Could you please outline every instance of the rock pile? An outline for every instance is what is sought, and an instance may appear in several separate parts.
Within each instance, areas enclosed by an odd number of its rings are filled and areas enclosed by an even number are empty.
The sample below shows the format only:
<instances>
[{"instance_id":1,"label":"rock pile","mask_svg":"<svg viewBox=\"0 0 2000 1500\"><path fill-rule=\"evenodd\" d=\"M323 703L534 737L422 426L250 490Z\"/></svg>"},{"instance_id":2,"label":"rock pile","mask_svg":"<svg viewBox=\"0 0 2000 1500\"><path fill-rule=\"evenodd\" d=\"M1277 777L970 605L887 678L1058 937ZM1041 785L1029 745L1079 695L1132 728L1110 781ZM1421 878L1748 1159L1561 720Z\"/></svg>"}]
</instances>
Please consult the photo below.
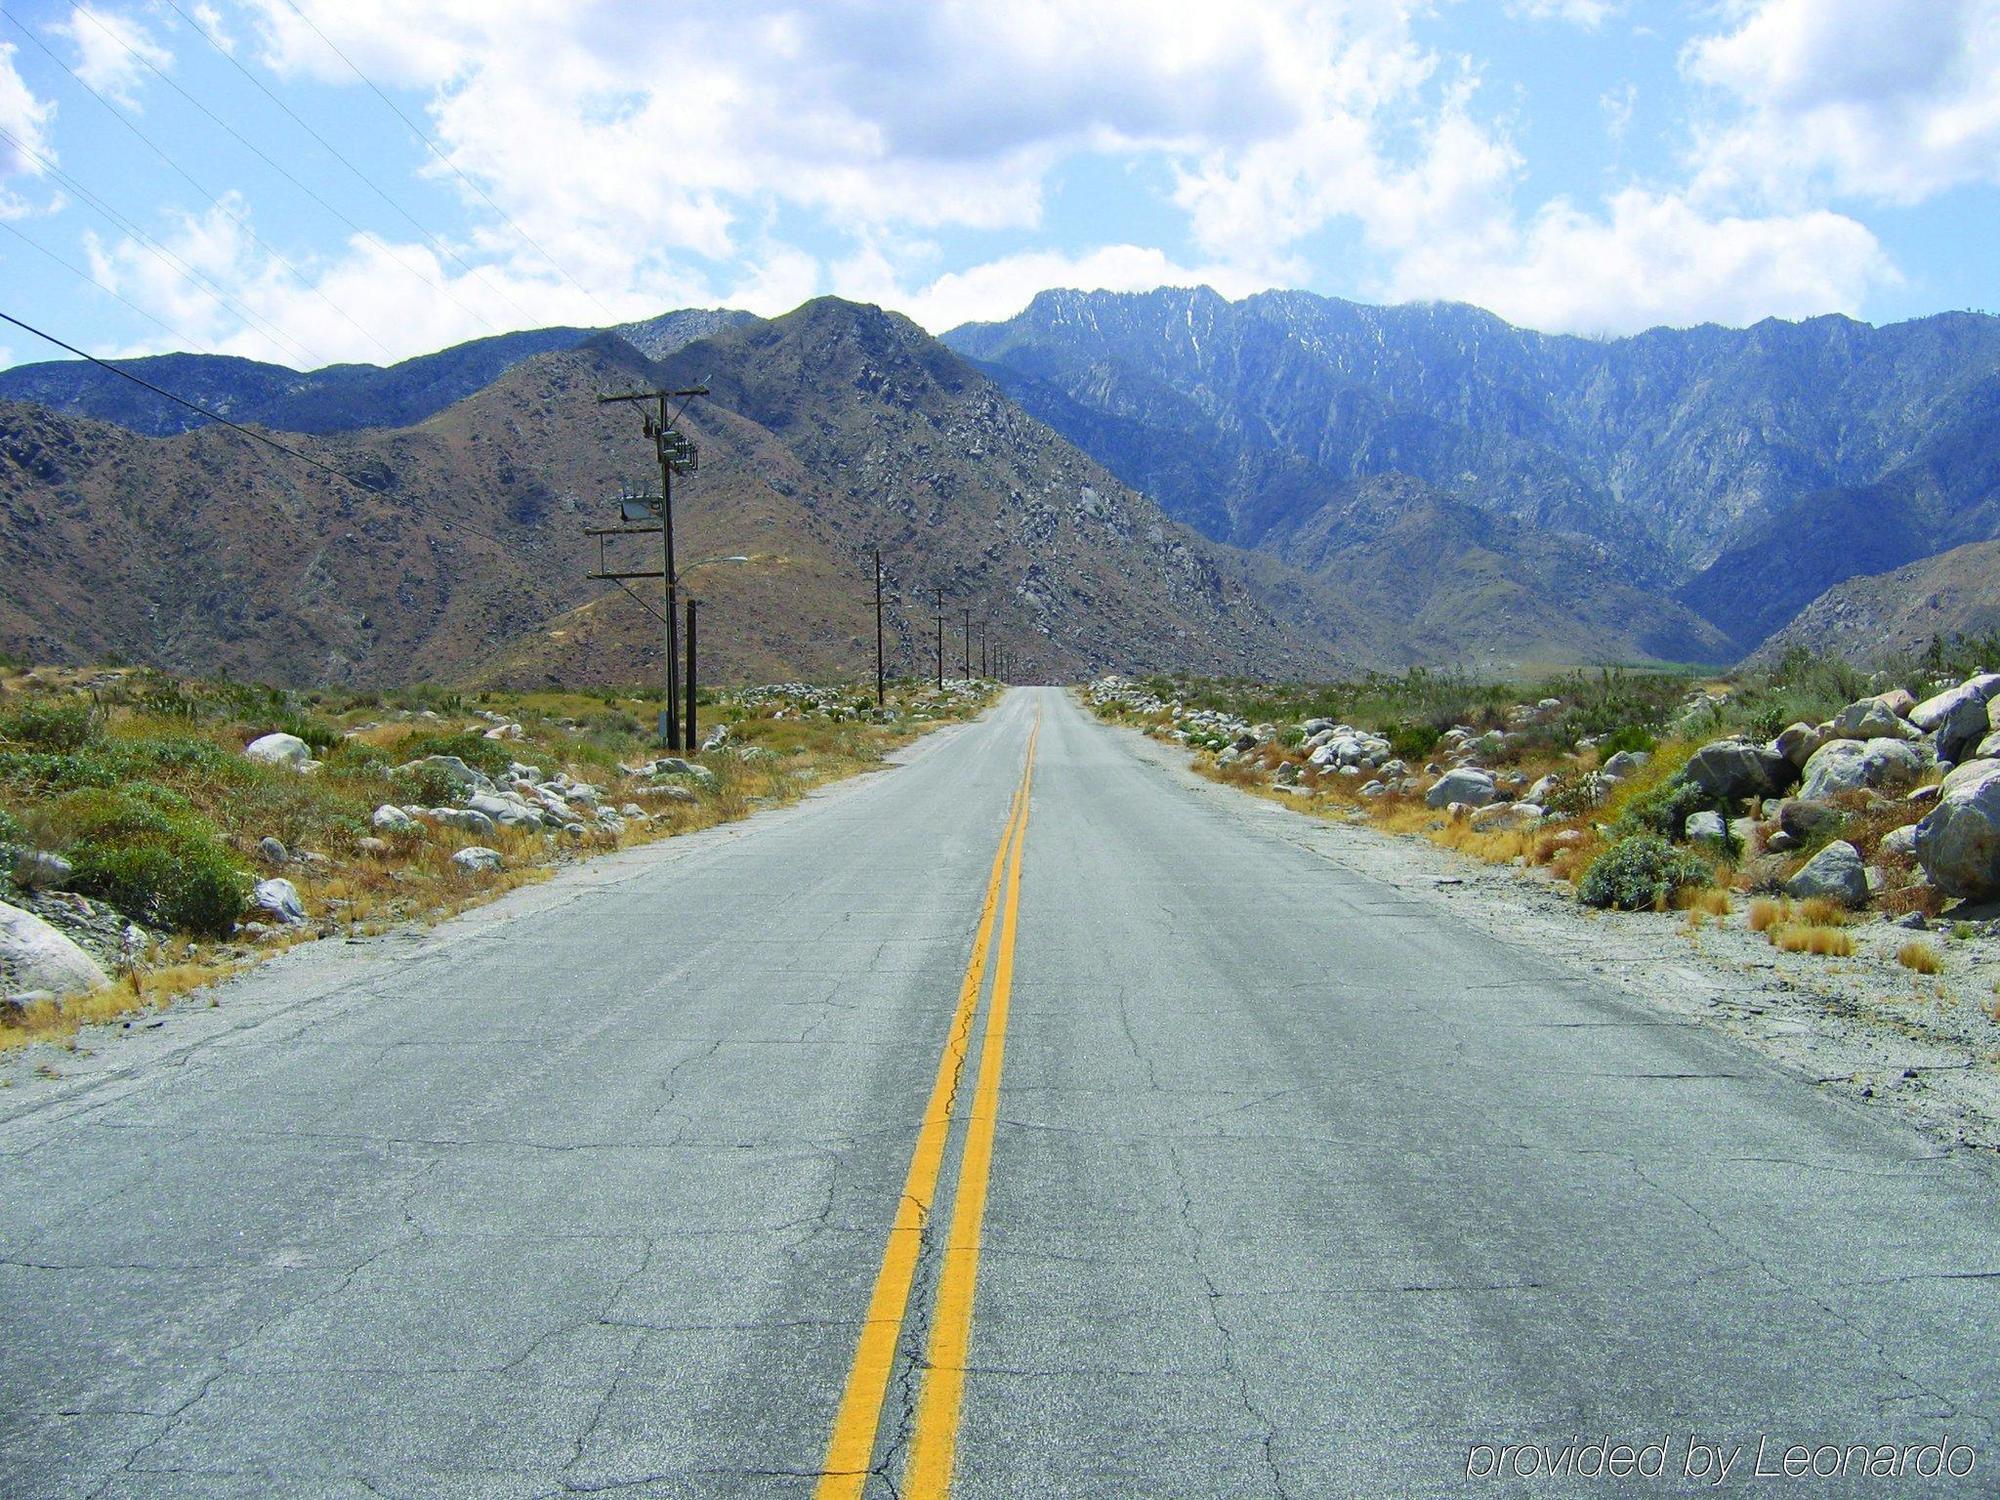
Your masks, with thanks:
<instances>
[{"instance_id":1,"label":"rock pile","mask_svg":"<svg viewBox=\"0 0 2000 1500\"><path fill-rule=\"evenodd\" d=\"M1704 743L1661 789L1678 838L1770 860L1763 873L1794 897L1824 896L1853 908L1868 906L1888 882L1884 865L1841 835L1864 812L1876 821L1923 815L1912 827L1893 827L1873 842L1874 858L1947 896L1978 903L2000 901L2000 674L1986 671L1920 699L1904 688L1889 688L1848 704L1824 723L1792 723L1768 741L1732 737ZM1531 732L1545 745L1564 705L1554 697L1510 709L1504 729L1483 731L1459 724L1440 735L1420 776L1411 773L1384 737L1323 718L1288 726L1256 725L1214 709L1194 708L1124 679L1109 676L1092 683L1085 694L1094 706L1167 723L1169 734L1224 765L1256 760L1279 792L1306 797L1329 776L1367 778L1358 795L1421 794L1425 805L1484 830L1531 828L1557 807L1570 814L1601 804L1612 788L1648 763L1647 751L1623 748L1592 770L1583 755L1601 748L1589 735L1572 742L1577 770L1552 773L1527 786L1523 777L1498 768ZM1722 700L1699 688L1684 701L1680 725L1714 724Z\"/></svg>"}]
</instances>

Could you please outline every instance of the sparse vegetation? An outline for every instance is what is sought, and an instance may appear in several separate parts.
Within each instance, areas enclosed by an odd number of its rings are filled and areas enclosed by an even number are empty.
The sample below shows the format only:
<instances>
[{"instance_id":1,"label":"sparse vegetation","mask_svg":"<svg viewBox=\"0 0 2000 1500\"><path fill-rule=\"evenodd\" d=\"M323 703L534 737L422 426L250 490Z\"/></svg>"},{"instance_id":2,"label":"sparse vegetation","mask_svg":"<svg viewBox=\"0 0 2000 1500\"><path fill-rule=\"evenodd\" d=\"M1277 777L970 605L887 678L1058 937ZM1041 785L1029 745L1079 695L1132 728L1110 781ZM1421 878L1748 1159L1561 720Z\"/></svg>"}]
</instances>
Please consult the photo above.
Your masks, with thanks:
<instances>
[{"instance_id":1,"label":"sparse vegetation","mask_svg":"<svg viewBox=\"0 0 2000 1500\"><path fill-rule=\"evenodd\" d=\"M1779 950L1790 953L1802 953L1828 957L1850 957L1854 951L1853 936L1843 928L1805 923L1789 923L1771 929L1769 935Z\"/></svg>"},{"instance_id":2,"label":"sparse vegetation","mask_svg":"<svg viewBox=\"0 0 2000 1500\"><path fill-rule=\"evenodd\" d=\"M1714 870L1706 861L1668 844L1664 839L1646 833L1624 838L1603 853L1588 868L1578 886L1578 898L1588 906L1630 911L1667 909L1683 887L1707 887L1714 879Z\"/></svg>"},{"instance_id":3,"label":"sparse vegetation","mask_svg":"<svg viewBox=\"0 0 2000 1500\"><path fill-rule=\"evenodd\" d=\"M1680 909L1699 913L1718 918L1730 915L1734 908L1732 893L1727 887L1710 885L1703 887L1684 887L1676 896L1675 903Z\"/></svg>"},{"instance_id":4,"label":"sparse vegetation","mask_svg":"<svg viewBox=\"0 0 2000 1500\"><path fill-rule=\"evenodd\" d=\"M1934 947L1925 942L1914 940L1903 943L1896 952L1897 962L1903 967L1924 975L1935 975L1941 972L1943 967L1942 958Z\"/></svg>"},{"instance_id":5,"label":"sparse vegetation","mask_svg":"<svg viewBox=\"0 0 2000 1500\"><path fill-rule=\"evenodd\" d=\"M965 716L986 702L985 690L938 698L925 684L900 684L885 715L854 693L798 688L711 693L702 728L728 727L728 746L698 757L707 779L691 779L685 799L653 799L627 767L651 761L651 702L620 694L482 693L474 711L434 689L348 695L174 679L151 671L0 671L0 844L57 853L72 867L65 885L143 928L144 964L98 995L30 1009L0 1028L0 1049L117 1014L299 939L446 916L585 854L710 826L866 767L931 724ZM403 831L370 826L378 805L458 809L466 790L438 765L411 764L432 756L453 756L502 784L518 764L595 789L566 828L506 827L473 831L436 818ZM297 887L307 920L239 927L256 878L281 874ZM273 731L298 735L321 764L310 773L245 757L243 746ZM503 870L474 877L452 865L451 855L475 842L501 851ZM9 882L0 858L0 900L26 900ZM276 861L258 846L267 837L284 846Z\"/></svg>"},{"instance_id":6,"label":"sparse vegetation","mask_svg":"<svg viewBox=\"0 0 2000 1500\"><path fill-rule=\"evenodd\" d=\"M1789 913L1789 903L1770 899L1757 899L1751 903L1746 920L1749 930L1756 933L1766 933L1785 922Z\"/></svg>"}]
</instances>

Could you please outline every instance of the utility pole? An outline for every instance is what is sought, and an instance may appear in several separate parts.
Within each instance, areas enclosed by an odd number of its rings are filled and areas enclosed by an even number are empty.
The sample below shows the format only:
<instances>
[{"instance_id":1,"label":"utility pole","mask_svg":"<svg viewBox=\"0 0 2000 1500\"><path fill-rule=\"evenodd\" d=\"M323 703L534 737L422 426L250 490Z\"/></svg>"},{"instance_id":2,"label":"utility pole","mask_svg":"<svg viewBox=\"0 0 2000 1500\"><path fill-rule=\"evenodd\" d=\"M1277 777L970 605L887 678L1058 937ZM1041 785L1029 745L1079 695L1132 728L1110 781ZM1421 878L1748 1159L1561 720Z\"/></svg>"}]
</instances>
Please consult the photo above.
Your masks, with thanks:
<instances>
[{"instance_id":1,"label":"utility pole","mask_svg":"<svg viewBox=\"0 0 2000 1500\"><path fill-rule=\"evenodd\" d=\"M987 641L987 622L982 620L980 626L980 645L981 677L987 679L990 675L990 666Z\"/></svg>"},{"instance_id":2,"label":"utility pole","mask_svg":"<svg viewBox=\"0 0 2000 1500\"><path fill-rule=\"evenodd\" d=\"M874 597L875 625L876 684L878 710L885 705L885 676L883 642L883 571L879 546L874 552L875 593Z\"/></svg>"},{"instance_id":3,"label":"utility pole","mask_svg":"<svg viewBox=\"0 0 2000 1500\"><path fill-rule=\"evenodd\" d=\"M686 748L691 753L698 748L697 710L697 600L690 595L685 601L685 696Z\"/></svg>"},{"instance_id":4,"label":"utility pole","mask_svg":"<svg viewBox=\"0 0 2000 1500\"><path fill-rule=\"evenodd\" d=\"M935 590L936 654L936 679L938 690L942 690L944 680L943 671L942 639L944 618L942 606L942 589L939 585Z\"/></svg>"},{"instance_id":5,"label":"utility pole","mask_svg":"<svg viewBox=\"0 0 2000 1500\"><path fill-rule=\"evenodd\" d=\"M967 679L971 678L971 613L968 606L964 611L963 677Z\"/></svg>"},{"instance_id":6,"label":"utility pole","mask_svg":"<svg viewBox=\"0 0 2000 1500\"><path fill-rule=\"evenodd\" d=\"M653 440L661 473L662 491L660 502L666 672L663 737L669 750L683 749L676 704L679 682L677 627L677 595L672 504L672 475L691 473L698 468L698 450L673 424L680 412L669 415L668 402L680 399L682 412L693 397L709 394L705 385L672 390L637 391L598 397L599 404L624 403L648 403L655 408L645 414L644 431Z\"/></svg>"}]
</instances>

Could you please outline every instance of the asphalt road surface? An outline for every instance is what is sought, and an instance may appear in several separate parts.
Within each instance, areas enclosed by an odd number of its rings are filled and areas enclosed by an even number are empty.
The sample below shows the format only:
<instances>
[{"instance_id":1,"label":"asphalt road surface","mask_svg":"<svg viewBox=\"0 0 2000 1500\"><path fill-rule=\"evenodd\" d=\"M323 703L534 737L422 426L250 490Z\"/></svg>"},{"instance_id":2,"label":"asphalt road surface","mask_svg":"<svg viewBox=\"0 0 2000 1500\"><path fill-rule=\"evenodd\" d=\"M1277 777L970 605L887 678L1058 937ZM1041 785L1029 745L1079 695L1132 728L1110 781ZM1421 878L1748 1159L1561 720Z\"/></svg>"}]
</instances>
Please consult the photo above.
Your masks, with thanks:
<instances>
[{"instance_id":1,"label":"asphalt road surface","mask_svg":"<svg viewBox=\"0 0 2000 1500\"><path fill-rule=\"evenodd\" d=\"M1712 1033L1666 1022L1559 965L1329 863L1134 753L1056 690L1019 690L978 725L938 733L900 765L791 810L591 865L415 940L312 944L232 988L221 1011L183 1011L83 1083L0 1097L0 1496L713 1496L1294 1496L1683 1493L1750 1492L1821 1494L2000 1494L2000 1197L1992 1165L1815 1092ZM1828 1477L1775 1477L1793 1444Z\"/></svg>"}]
</instances>

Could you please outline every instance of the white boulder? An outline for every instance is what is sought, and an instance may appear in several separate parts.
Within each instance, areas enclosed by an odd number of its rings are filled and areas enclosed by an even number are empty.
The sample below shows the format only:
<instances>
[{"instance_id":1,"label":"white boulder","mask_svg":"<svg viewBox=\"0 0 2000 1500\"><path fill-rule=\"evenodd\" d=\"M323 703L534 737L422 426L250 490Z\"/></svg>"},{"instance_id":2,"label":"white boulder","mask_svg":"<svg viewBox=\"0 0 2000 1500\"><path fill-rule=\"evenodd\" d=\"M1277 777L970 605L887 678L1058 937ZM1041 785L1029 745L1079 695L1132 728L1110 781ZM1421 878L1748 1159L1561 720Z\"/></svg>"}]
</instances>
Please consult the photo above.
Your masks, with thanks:
<instances>
[{"instance_id":1,"label":"white boulder","mask_svg":"<svg viewBox=\"0 0 2000 1500\"><path fill-rule=\"evenodd\" d=\"M305 770L312 762L310 747L300 738L291 734L279 732L266 734L250 742L243 750L243 754L250 759L299 771Z\"/></svg>"},{"instance_id":2,"label":"white boulder","mask_svg":"<svg viewBox=\"0 0 2000 1500\"><path fill-rule=\"evenodd\" d=\"M1831 740L1812 754L1805 767L1804 780L1799 795L1808 800L1821 800L1837 794L1871 788L1906 785L1922 777L1926 762L1916 749L1904 741L1886 738L1868 740Z\"/></svg>"},{"instance_id":3,"label":"white boulder","mask_svg":"<svg viewBox=\"0 0 2000 1500\"><path fill-rule=\"evenodd\" d=\"M1991 730L1988 704L2000 695L2000 673L1976 676L1918 706L1912 713L1912 720L1921 728L1934 733L1938 760L1952 763L1971 758L1970 754Z\"/></svg>"},{"instance_id":4,"label":"white boulder","mask_svg":"<svg viewBox=\"0 0 2000 1500\"><path fill-rule=\"evenodd\" d=\"M1426 806L1433 808L1442 808L1454 803L1461 803L1473 808L1483 807L1496 799L1497 794L1494 780L1490 773L1476 768L1462 767L1447 772L1439 778L1426 795Z\"/></svg>"},{"instance_id":5,"label":"white boulder","mask_svg":"<svg viewBox=\"0 0 2000 1500\"><path fill-rule=\"evenodd\" d=\"M1842 839L1828 844L1814 855L1802 869L1786 883L1786 894L1794 899L1804 900L1819 897L1833 899L1850 908L1864 906L1870 897L1866 868L1856 847Z\"/></svg>"},{"instance_id":6,"label":"white boulder","mask_svg":"<svg viewBox=\"0 0 2000 1500\"><path fill-rule=\"evenodd\" d=\"M252 891L250 901L253 909L286 925L297 925L306 922L306 914L296 887L289 879L275 877L257 882Z\"/></svg>"},{"instance_id":7,"label":"white boulder","mask_svg":"<svg viewBox=\"0 0 2000 1500\"><path fill-rule=\"evenodd\" d=\"M109 983L109 977L93 957L58 929L31 912L0 901L0 991L17 994L28 991L44 991L58 998L97 989Z\"/></svg>"},{"instance_id":8,"label":"white boulder","mask_svg":"<svg viewBox=\"0 0 2000 1500\"><path fill-rule=\"evenodd\" d=\"M1947 895L1983 900L2000 895L2000 760L1969 760L1946 776L1937 804L1916 827L1914 851L1931 884Z\"/></svg>"},{"instance_id":9,"label":"white boulder","mask_svg":"<svg viewBox=\"0 0 2000 1500\"><path fill-rule=\"evenodd\" d=\"M1874 738L1912 739L1920 737L1922 732L1904 718L1894 705L1908 699L1908 694L1887 694L1861 699L1844 707L1833 719L1833 731L1839 738L1864 740Z\"/></svg>"}]
</instances>

